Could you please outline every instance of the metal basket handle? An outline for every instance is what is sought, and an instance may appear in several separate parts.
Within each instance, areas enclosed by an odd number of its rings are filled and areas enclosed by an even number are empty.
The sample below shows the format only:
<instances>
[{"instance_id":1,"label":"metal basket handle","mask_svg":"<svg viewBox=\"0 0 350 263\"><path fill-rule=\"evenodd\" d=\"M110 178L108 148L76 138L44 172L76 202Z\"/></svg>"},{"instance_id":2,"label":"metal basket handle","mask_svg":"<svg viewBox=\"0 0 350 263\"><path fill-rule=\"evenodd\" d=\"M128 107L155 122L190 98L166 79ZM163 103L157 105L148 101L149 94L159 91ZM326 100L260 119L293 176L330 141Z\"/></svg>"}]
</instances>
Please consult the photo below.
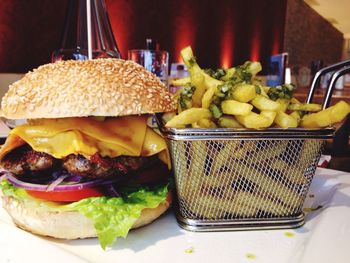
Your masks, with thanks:
<instances>
[{"instance_id":1,"label":"metal basket handle","mask_svg":"<svg viewBox=\"0 0 350 263\"><path fill-rule=\"evenodd\" d=\"M327 73L337 70L341 71L344 67L350 66L350 60L347 60L331 65L320 70L316 73L312 81L306 102L311 104L315 90L320 81L321 77ZM327 89L323 104L323 108L327 107L329 103L333 88L329 85ZM339 73L337 78L344 74ZM333 77L338 71L332 75L332 79Z\"/></svg>"},{"instance_id":2,"label":"metal basket handle","mask_svg":"<svg viewBox=\"0 0 350 263\"><path fill-rule=\"evenodd\" d=\"M329 106L331 99L332 94L336 83L339 78L344 75L348 73L350 73L350 67L345 67L335 72L332 76L329 83L323 102L323 109L325 109Z\"/></svg>"}]
</instances>

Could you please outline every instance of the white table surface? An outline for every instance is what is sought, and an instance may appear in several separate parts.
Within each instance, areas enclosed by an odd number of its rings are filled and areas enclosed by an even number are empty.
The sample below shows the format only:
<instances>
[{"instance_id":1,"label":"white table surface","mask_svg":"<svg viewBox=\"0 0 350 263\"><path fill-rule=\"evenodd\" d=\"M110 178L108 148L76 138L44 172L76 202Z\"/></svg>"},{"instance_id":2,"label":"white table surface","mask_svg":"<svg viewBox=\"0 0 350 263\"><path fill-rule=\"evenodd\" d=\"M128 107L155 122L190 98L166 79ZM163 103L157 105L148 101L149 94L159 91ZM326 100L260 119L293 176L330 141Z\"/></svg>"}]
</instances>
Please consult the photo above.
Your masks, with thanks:
<instances>
[{"instance_id":1,"label":"white table surface","mask_svg":"<svg viewBox=\"0 0 350 263\"><path fill-rule=\"evenodd\" d=\"M172 210L151 225L131 232L126 239L119 239L111 250L104 251L100 248L97 239L93 239L70 241L60 241L36 236L16 228L4 210L0 208L0 262L121 262L156 262L211 262L234 262L305 263L314 262L321 263L325 262L344 263L350 262L349 250L350 242L350 173L326 169L318 169L315 176L310 192L312 197L308 197L304 207L316 207L322 205L321 209L306 214L306 223L302 228L287 230L249 231L205 233L189 232L181 229L177 224Z\"/></svg>"}]
</instances>

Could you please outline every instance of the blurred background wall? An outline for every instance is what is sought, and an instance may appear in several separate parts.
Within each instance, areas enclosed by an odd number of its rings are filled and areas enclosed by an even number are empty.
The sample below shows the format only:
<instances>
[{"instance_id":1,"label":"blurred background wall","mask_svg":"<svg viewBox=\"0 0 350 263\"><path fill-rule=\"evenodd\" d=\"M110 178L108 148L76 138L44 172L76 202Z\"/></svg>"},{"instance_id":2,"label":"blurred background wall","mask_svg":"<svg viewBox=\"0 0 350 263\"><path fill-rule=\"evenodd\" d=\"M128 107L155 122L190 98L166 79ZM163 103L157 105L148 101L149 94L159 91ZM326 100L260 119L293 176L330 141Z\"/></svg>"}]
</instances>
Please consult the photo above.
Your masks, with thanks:
<instances>
[{"instance_id":1,"label":"blurred background wall","mask_svg":"<svg viewBox=\"0 0 350 263\"><path fill-rule=\"evenodd\" d=\"M60 39L64 20L66 4L66 0L0 0L0 72L25 72L31 69L49 61L51 52L58 46Z\"/></svg>"},{"instance_id":2,"label":"blurred background wall","mask_svg":"<svg viewBox=\"0 0 350 263\"><path fill-rule=\"evenodd\" d=\"M284 45L283 50L289 53L289 63L295 67L306 66L310 67L310 62L313 61L322 60L324 66L340 61L342 56L344 40L343 34L339 31L328 21L321 16L302 0L289 0L287 3L287 7L285 28L284 35Z\"/></svg>"},{"instance_id":3,"label":"blurred background wall","mask_svg":"<svg viewBox=\"0 0 350 263\"><path fill-rule=\"evenodd\" d=\"M200 64L204 67L230 66L240 64L247 60L261 60L265 71L270 55L283 52L290 52L290 63L305 63L308 67L311 60L320 59L330 62L339 60L341 56L343 40L340 32L334 29L329 23L316 13L306 7L302 0L215 0L150 0L146 1L134 0L106 0L111 23L122 56L126 58L128 49L139 48L145 48L145 38L152 38L159 41L161 48L170 51L170 62L180 62L179 50L188 44L192 46ZM68 0L2 0L0 11L0 72L25 72L42 64L49 62L52 51L59 47L61 35L63 30L65 13Z\"/></svg>"}]
</instances>

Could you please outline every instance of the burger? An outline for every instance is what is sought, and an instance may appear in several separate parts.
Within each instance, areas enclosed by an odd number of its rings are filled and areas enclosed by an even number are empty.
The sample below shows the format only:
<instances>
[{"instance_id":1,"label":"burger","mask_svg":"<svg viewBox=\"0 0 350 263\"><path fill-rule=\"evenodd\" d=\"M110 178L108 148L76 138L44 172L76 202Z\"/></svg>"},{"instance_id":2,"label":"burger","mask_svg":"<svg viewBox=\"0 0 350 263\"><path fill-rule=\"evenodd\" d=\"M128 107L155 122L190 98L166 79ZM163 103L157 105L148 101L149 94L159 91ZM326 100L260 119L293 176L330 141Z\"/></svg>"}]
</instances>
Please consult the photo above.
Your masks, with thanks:
<instances>
[{"instance_id":1,"label":"burger","mask_svg":"<svg viewBox=\"0 0 350 263\"><path fill-rule=\"evenodd\" d=\"M0 165L2 169L0 183L3 206L18 227L36 234L64 239L75 239L93 237L98 237L102 247L111 246L117 237L125 237L130 230L150 223L166 211L171 202L168 177L171 166L166 142L148 122L153 113L174 111L176 107L171 95L164 84L153 74L134 62L120 59L97 59L85 61L62 61L41 66L28 73L21 79L10 86L1 103L1 115L9 119L27 119L26 123L12 129L0 151Z\"/></svg>"}]
</instances>

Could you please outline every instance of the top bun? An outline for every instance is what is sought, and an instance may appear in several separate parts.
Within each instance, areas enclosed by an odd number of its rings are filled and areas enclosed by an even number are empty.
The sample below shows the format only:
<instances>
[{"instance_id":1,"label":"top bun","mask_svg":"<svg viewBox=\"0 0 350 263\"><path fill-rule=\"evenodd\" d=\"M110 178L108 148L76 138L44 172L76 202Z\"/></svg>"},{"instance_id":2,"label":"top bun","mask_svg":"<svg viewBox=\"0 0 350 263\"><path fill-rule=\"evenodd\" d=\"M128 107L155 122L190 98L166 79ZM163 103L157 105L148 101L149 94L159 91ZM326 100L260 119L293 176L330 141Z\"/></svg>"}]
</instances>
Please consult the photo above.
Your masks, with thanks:
<instances>
[{"instance_id":1,"label":"top bun","mask_svg":"<svg viewBox=\"0 0 350 263\"><path fill-rule=\"evenodd\" d=\"M28 73L20 80L11 85L2 100L1 105L2 116L10 119L51 118L97 116L120 116L172 111L175 110L175 104L171 95L165 85L153 74L137 63L120 59L95 59L83 61L61 61L41 66Z\"/></svg>"}]
</instances>

